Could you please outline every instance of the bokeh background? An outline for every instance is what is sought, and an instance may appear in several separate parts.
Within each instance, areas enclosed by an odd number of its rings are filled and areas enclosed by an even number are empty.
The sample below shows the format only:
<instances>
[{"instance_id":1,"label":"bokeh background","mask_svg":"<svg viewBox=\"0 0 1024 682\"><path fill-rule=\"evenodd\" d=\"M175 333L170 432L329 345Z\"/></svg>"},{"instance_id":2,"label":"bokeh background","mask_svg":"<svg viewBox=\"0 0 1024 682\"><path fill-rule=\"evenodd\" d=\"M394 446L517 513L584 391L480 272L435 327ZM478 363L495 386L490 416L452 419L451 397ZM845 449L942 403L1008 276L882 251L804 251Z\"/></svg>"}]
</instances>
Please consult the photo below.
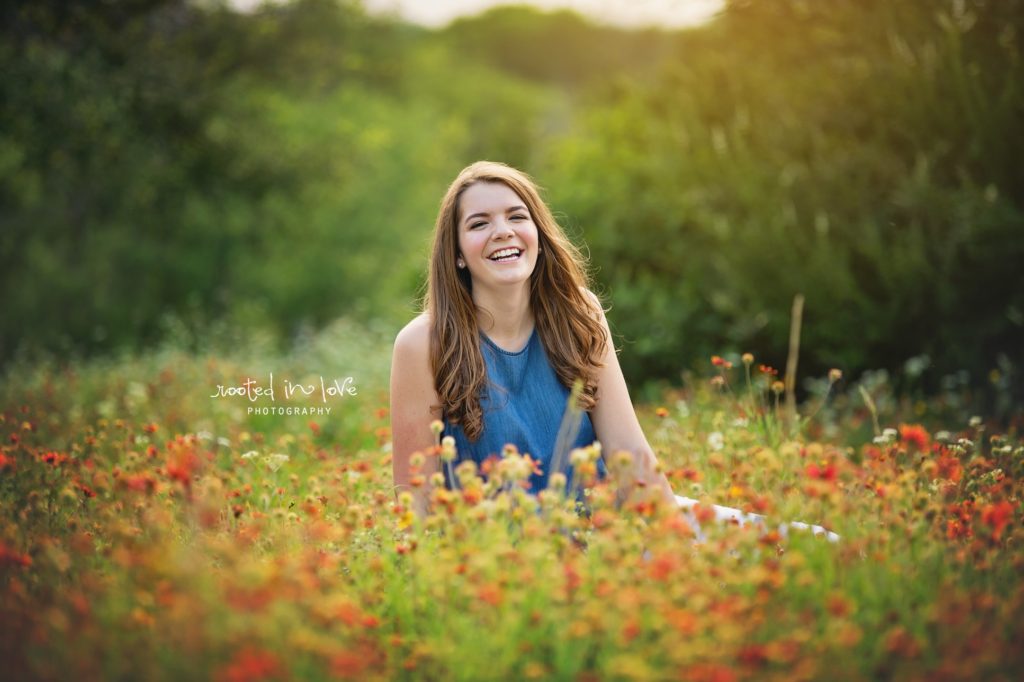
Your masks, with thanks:
<instances>
[{"instance_id":1,"label":"bokeh background","mask_svg":"<svg viewBox=\"0 0 1024 682\"><path fill-rule=\"evenodd\" d=\"M680 381L680 373L715 354L750 351L778 367L784 363L792 297L806 295L800 370L811 376L837 366L851 379L869 370L888 370L905 392L975 389L995 418L1021 396L1024 330L1024 82L1021 60L1024 3L1014 0L735 0L704 6L704 19L691 26L636 27L621 10L614 24L567 10L504 6L430 27L347 0L300 0L267 4L153 0L4 2L0 14L0 285L0 363L142 350L173 336L185 343L233 343L255 333L282 348L342 317L392 333L414 314L425 274L427 248L440 196L459 169L477 159L503 160L534 175L572 239L587 247L599 293L608 301L626 375L637 391Z\"/></svg>"}]
</instances>

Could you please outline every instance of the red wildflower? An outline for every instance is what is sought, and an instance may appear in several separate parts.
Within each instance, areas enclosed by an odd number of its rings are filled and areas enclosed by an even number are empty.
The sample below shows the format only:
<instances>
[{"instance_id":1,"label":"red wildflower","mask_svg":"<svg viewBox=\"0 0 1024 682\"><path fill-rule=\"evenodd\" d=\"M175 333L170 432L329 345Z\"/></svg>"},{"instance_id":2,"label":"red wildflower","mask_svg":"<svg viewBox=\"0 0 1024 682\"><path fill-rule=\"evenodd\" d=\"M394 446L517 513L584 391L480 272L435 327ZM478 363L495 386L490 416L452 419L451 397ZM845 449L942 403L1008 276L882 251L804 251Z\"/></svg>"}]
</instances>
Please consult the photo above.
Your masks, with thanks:
<instances>
[{"instance_id":1,"label":"red wildflower","mask_svg":"<svg viewBox=\"0 0 1024 682\"><path fill-rule=\"evenodd\" d=\"M64 454L53 451L45 453L41 456L41 460L45 463L50 464L55 467L68 460L68 457Z\"/></svg>"},{"instance_id":2,"label":"red wildflower","mask_svg":"<svg viewBox=\"0 0 1024 682\"><path fill-rule=\"evenodd\" d=\"M220 669L215 678L220 682L250 682L282 677L283 671L280 661L276 656L268 652L250 647L246 647L236 653L230 663Z\"/></svg>"},{"instance_id":3,"label":"red wildflower","mask_svg":"<svg viewBox=\"0 0 1024 682\"><path fill-rule=\"evenodd\" d=\"M831 482L836 480L837 472L835 465L831 464L820 466L812 463L806 467L805 472L809 478L822 480Z\"/></svg>"},{"instance_id":4,"label":"red wildflower","mask_svg":"<svg viewBox=\"0 0 1024 682\"><path fill-rule=\"evenodd\" d=\"M152 494L155 490L156 482L149 474L135 474L119 478L118 484L130 490L141 492L148 494Z\"/></svg>"},{"instance_id":5,"label":"red wildflower","mask_svg":"<svg viewBox=\"0 0 1024 682\"><path fill-rule=\"evenodd\" d=\"M737 678L736 673L730 668L722 664L710 663L699 663L684 669L680 678L693 682L734 682Z\"/></svg>"},{"instance_id":6,"label":"red wildflower","mask_svg":"<svg viewBox=\"0 0 1024 682\"><path fill-rule=\"evenodd\" d=\"M716 355L711 357L711 362L713 366L718 367L725 369L729 369L732 367L732 363L730 361L726 360L719 356Z\"/></svg>"},{"instance_id":7,"label":"red wildflower","mask_svg":"<svg viewBox=\"0 0 1024 682\"><path fill-rule=\"evenodd\" d=\"M691 468L684 468L679 475L684 479L695 482L699 482L702 477L699 471Z\"/></svg>"},{"instance_id":8,"label":"red wildflower","mask_svg":"<svg viewBox=\"0 0 1024 682\"><path fill-rule=\"evenodd\" d=\"M16 566L20 566L24 568L31 566L33 562L31 557L27 554L20 553L8 547L4 544L0 542L0 566L9 565Z\"/></svg>"},{"instance_id":9,"label":"red wildflower","mask_svg":"<svg viewBox=\"0 0 1024 682\"><path fill-rule=\"evenodd\" d=\"M643 517L649 517L653 516L655 509L654 503L648 500L649 501L639 501L633 505L633 511Z\"/></svg>"},{"instance_id":10,"label":"red wildflower","mask_svg":"<svg viewBox=\"0 0 1024 682\"><path fill-rule=\"evenodd\" d=\"M962 468L961 463L958 457L949 454L943 449L937 460L937 478L946 479L955 483L959 482L962 476Z\"/></svg>"},{"instance_id":11,"label":"red wildflower","mask_svg":"<svg viewBox=\"0 0 1024 682\"><path fill-rule=\"evenodd\" d=\"M334 676L344 679L360 679L371 663L370 659L362 652L358 652L354 651L350 652L346 651L333 656L331 660L331 671Z\"/></svg>"},{"instance_id":12,"label":"red wildflower","mask_svg":"<svg viewBox=\"0 0 1024 682\"><path fill-rule=\"evenodd\" d=\"M320 427L318 423L312 420L308 421L308 426L312 432L314 436L318 436L320 433Z\"/></svg>"},{"instance_id":13,"label":"red wildflower","mask_svg":"<svg viewBox=\"0 0 1024 682\"><path fill-rule=\"evenodd\" d=\"M92 498L96 496L96 493L88 486L84 484L79 481L75 481L74 484L83 494L86 498Z\"/></svg>"},{"instance_id":14,"label":"red wildflower","mask_svg":"<svg viewBox=\"0 0 1024 682\"><path fill-rule=\"evenodd\" d=\"M913 447L920 452L928 452L930 447L930 436L927 431L923 426L916 424L901 424L899 428L901 441Z\"/></svg>"},{"instance_id":15,"label":"red wildflower","mask_svg":"<svg viewBox=\"0 0 1024 682\"><path fill-rule=\"evenodd\" d=\"M622 638L625 643L629 643L641 633L641 626L634 616L627 621L622 630Z\"/></svg>"},{"instance_id":16,"label":"red wildflower","mask_svg":"<svg viewBox=\"0 0 1024 682\"><path fill-rule=\"evenodd\" d=\"M972 520L974 513L974 506L972 500L966 500L962 502L950 504L947 511L952 518L948 519L946 525L946 537L950 540L973 537Z\"/></svg>"},{"instance_id":17,"label":"red wildflower","mask_svg":"<svg viewBox=\"0 0 1024 682\"><path fill-rule=\"evenodd\" d=\"M981 516L983 523L992 528L992 537L994 541L999 541L1005 527L1009 524L1013 517L1015 509L1014 505L1008 501L1004 500L996 504L988 505L982 509Z\"/></svg>"},{"instance_id":18,"label":"red wildflower","mask_svg":"<svg viewBox=\"0 0 1024 682\"><path fill-rule=\"evenodd\" d=\"M762 667L768 660L766 648L763 644L751 643L742 647L737 654L738 660L743 664L750 667Z\"/></svg>"},{"instance_id":19,"label":"red wildflower","mask_svg":"<svg viewBox=\"0 0 1024 682\"><path fill-rule=\"evenodd\" d=\"M946 525L946 536L948 540L955 540L959 538L970 537L972 534L970 528L961 522L949 518Z\"/></svg>"}]
</instances>

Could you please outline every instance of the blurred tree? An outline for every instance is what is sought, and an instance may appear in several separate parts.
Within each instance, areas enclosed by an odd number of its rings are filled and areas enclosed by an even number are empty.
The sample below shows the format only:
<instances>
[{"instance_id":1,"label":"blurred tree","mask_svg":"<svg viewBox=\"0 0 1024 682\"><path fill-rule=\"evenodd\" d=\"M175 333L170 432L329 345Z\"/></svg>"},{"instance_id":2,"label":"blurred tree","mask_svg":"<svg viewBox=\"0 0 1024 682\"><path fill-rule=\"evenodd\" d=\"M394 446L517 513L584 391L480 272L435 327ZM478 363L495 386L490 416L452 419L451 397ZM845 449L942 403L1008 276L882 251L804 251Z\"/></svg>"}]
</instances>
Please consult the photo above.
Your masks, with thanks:
<instances>
[{"instance_id":1,"label":"blurred tree","mask_svg":"<svg viewBox=\"0 0 1024 682\"><path fill-rule=\"evenodd\" d=\"M412 305L410 292L420 280L432 216L445 181L463 164L484 156L527 164L537 113L548 98L536 86L461 62L445 45L423 41L424 30L367 17L356 2L300 0L239 13L219 3L196 4L172 0L109 3L78 1L4 5L0 55L6 67L0 97L0 269L7 313L0 322L0 361L9 359L18 345L89 352L158 339L169 315L199 329L213 319L269 326L285 337L304 327L321 325L340 314L405 317Z\"/></svg>"}]
</instances>

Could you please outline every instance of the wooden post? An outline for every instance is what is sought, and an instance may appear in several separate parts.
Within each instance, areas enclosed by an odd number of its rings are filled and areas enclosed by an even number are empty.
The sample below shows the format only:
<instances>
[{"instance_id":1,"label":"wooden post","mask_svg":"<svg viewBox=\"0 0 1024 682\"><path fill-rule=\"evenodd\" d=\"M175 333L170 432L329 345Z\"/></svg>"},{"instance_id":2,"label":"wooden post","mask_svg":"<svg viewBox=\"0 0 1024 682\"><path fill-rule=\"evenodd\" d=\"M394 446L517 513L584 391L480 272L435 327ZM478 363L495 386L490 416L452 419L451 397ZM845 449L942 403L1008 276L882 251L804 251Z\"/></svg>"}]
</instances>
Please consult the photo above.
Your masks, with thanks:
<instances>
[{"instance_id":1,"label":"wooden post","mask_svg":"<svg viewBox=\"0 0 1024 682\"><path fill-rule=\"evenodd\" d=\"M785 420L788 431L795 423L797 418L795 392L795 385L799 352L804 296L798 292L794 298L792 307L789 346L785 375L785 403L786 407L785 414Z\"/></svg>"}]
</instances>

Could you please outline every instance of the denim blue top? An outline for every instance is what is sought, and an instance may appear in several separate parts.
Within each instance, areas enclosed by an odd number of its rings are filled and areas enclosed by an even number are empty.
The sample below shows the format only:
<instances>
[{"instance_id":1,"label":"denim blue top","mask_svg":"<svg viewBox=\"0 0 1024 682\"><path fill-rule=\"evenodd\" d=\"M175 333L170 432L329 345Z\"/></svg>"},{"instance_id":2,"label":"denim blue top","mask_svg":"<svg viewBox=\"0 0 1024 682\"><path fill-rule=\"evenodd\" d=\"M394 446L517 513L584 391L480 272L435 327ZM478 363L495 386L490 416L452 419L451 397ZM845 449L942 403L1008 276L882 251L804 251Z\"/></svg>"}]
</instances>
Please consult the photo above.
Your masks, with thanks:
<instances>
[{"instance_id":1,"label":"denim blue top","mask_svg":"<svg viewBox=\"0 0 1024 682\"><path fill-rule=\"evenodd\" d=\"M547 486L553 452L570 393L568 388L562 385L550 363L539 335L535 327L526 346L517 352L506 351L481 332L481 350L485 361L488 383L480 402L483 413L483 430L475 443L470 442L460 426L451 424L445 419L443 436L452 435L455 440L457 455L456 464L469 458L480 465L492 454L499 456L506 444L514 444L520 452L540 461L541 473L531 475L529 492L536 493ZM588 446L597 440L589 413L584 412L579 432L571 448ZM567 491L572 487L572 467L567 463L565 473L567 477ZM602 458L597 461L598 476L602 478L607 474ZM447 486L452 485L445 470Z\"/></svg>"}]
</instances>

